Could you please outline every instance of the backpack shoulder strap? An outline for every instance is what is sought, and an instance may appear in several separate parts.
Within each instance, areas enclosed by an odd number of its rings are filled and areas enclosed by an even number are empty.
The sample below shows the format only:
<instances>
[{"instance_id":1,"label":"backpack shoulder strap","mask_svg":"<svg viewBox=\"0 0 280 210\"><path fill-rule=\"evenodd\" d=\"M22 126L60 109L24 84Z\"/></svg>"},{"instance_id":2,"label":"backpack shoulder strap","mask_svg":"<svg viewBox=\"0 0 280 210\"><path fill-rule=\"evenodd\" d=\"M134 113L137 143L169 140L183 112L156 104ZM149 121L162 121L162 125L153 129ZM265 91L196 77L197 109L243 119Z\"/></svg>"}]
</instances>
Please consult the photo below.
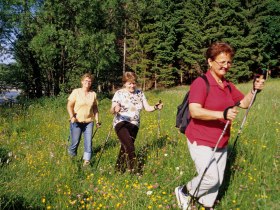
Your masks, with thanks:
<instances>
[{"instance_id":1,"label":"backpack shoulder strap","mask_svg":"<svg viewBox=\"0 0 280 210\"><path fill-rule=\"evenodd\" d=\"M199 77L203 78L206 84L207 90L207 97L210 89L210 85L208 80L206 76L204 75L206 74L204 74Z\"/></svg>"},{"instance_id":2,"label":"backpack shoulder strap","mask_svg":"<svg viewBox=\"0 0 280 210\"><path fill-rule=\"evenodd\" d=\"M231 94L232 90L230 84L231 83L227 80L226 80L228 84L228 86L227 86Z\"/></svg>"}]
</instances>

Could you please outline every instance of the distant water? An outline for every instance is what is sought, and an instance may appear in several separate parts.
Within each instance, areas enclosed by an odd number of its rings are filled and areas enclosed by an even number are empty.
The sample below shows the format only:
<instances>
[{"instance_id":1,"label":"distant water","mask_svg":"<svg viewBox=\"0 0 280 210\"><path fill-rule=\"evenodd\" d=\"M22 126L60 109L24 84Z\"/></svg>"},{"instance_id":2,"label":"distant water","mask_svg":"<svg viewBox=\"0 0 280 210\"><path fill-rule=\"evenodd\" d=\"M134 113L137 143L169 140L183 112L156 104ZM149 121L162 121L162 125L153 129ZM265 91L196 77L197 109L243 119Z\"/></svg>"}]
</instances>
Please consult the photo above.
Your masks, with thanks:
<instances>
[{"instance_id":1,"label":"distant water","mask_svg":"<svg viewBox=\"0 0 280 210\"><path fill-rule=\"evenodd\" d=\"M17 102L17 96L19 96L21 92L20 90L12 89L11 90L3 92L4 93L0 94L0 104L6 103L9 102Z\"/></svg>"}]
</instances>

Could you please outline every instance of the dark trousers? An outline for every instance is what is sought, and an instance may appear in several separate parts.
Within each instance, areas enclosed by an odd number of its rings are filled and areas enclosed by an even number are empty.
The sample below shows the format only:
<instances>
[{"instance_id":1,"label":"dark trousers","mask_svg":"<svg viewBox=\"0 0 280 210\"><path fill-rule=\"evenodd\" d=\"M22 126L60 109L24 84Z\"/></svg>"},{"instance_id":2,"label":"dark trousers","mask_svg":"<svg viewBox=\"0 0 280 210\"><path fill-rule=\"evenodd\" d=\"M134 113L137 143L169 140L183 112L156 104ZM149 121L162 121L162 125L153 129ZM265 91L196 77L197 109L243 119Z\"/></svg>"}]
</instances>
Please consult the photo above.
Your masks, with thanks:
<instances>
[{"instance_id":1,"label":"dark trousers","mask_svg":"<svg viewBox=\"0 0 280 210\"><path fill-rule=\"evenodd\" d=\"M127 168L131 171L136 170L137 164L136 156L135 152L135 148L134 144L138 131L139 128L135 125L131 123L125 121L121 121L123 122L119 122L115 127L115 130L121 144L121 146L116 164L116 170L123 172L125 172L126 168Z\"/></svg>"}]
</instances>

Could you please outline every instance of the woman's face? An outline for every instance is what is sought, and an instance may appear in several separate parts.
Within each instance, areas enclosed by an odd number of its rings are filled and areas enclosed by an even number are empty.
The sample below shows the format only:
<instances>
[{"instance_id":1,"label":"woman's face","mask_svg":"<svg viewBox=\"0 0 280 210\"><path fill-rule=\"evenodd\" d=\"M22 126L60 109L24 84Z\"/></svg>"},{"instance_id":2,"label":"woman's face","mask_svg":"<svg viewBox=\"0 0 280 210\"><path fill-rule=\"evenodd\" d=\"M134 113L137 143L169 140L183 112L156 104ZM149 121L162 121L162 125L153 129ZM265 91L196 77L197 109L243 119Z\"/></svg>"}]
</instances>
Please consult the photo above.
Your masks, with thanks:
<instances>
[{"instance_id":1,"label":"woman's face","mask_svg":"<svg viewBox=\"0 0 280 210\"><path fill-rule=\"evenodd\" d=\"M92 82L91 78L87 77L83 80L82 80L81 84L82 82L82 87L88 89L90 89L92 84Z\"/></svg>"},{"instance_id":2,"label":"woman's face","mask_svg":"<svg viewBox=\"0 0 280 210\"><path fill-rule=\"evenodd\" d=\"M214 73L220 78L224 77L224 76L227 72L231 66L232 64L232 59L230 55L231 54L225 53L221 53L213 60L209 58L208 61L209 67L210 65L210 70Z\"/></svg>"},{"instance_id":3,"label":"woman's face","mask_svg":"<svg viewBox=\"0 0 280 210\"><path fill-rule=\"evenodd\" d=\"M132 93L135 91L136 87L136 82L132 81L127 81L124 85L126 90Z\"/></svg>"}]
</instances>

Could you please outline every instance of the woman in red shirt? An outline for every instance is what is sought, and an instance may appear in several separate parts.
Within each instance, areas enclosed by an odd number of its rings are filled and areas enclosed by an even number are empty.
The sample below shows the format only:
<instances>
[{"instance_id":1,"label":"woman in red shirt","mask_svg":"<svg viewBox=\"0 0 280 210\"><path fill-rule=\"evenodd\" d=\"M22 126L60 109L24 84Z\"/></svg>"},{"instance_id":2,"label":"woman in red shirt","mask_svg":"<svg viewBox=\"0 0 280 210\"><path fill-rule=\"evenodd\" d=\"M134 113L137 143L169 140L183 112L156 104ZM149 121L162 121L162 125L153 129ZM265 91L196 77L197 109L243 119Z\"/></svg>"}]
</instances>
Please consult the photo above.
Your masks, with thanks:
<instances>
[{"instance_id":1,"label":"woman in red shirt","mask_svg":"<svg viewBox=\"0 0 280 210\"><path fill-rule=\"evenodd\" d=\"M210 164L209 163L218 140L225 127L227 121L231 122L238 114L237 106L241 108L248 108L254 94L254 90L261 90L264 86L264 79L259 78L254 81L253 88L245 96L230 82L225 79L225 75L231 66L234 55L234 51L228 43L218 42L212 44L207 50L206 57L209 67L206 76L209 82L209 91L207 94L207 89L206 82L200 77L195 80L191 85L189 99L189 108L191 116L191 120L185 132L188 140L188 146L190 154L195 164L198 175L188 182L186 185L177 187L175 191L179 206L183 209L188 208L191 197L195 197L201 205L208 209L212 209L217 196L219 188L223 180L227 157L227 147L230 134L230 126L228 126L217 147L217 149ZM206 167L208 168L201 181L202 175ZM201 182L199 186L200 179Z\"/></svg>"}]
</instances>

